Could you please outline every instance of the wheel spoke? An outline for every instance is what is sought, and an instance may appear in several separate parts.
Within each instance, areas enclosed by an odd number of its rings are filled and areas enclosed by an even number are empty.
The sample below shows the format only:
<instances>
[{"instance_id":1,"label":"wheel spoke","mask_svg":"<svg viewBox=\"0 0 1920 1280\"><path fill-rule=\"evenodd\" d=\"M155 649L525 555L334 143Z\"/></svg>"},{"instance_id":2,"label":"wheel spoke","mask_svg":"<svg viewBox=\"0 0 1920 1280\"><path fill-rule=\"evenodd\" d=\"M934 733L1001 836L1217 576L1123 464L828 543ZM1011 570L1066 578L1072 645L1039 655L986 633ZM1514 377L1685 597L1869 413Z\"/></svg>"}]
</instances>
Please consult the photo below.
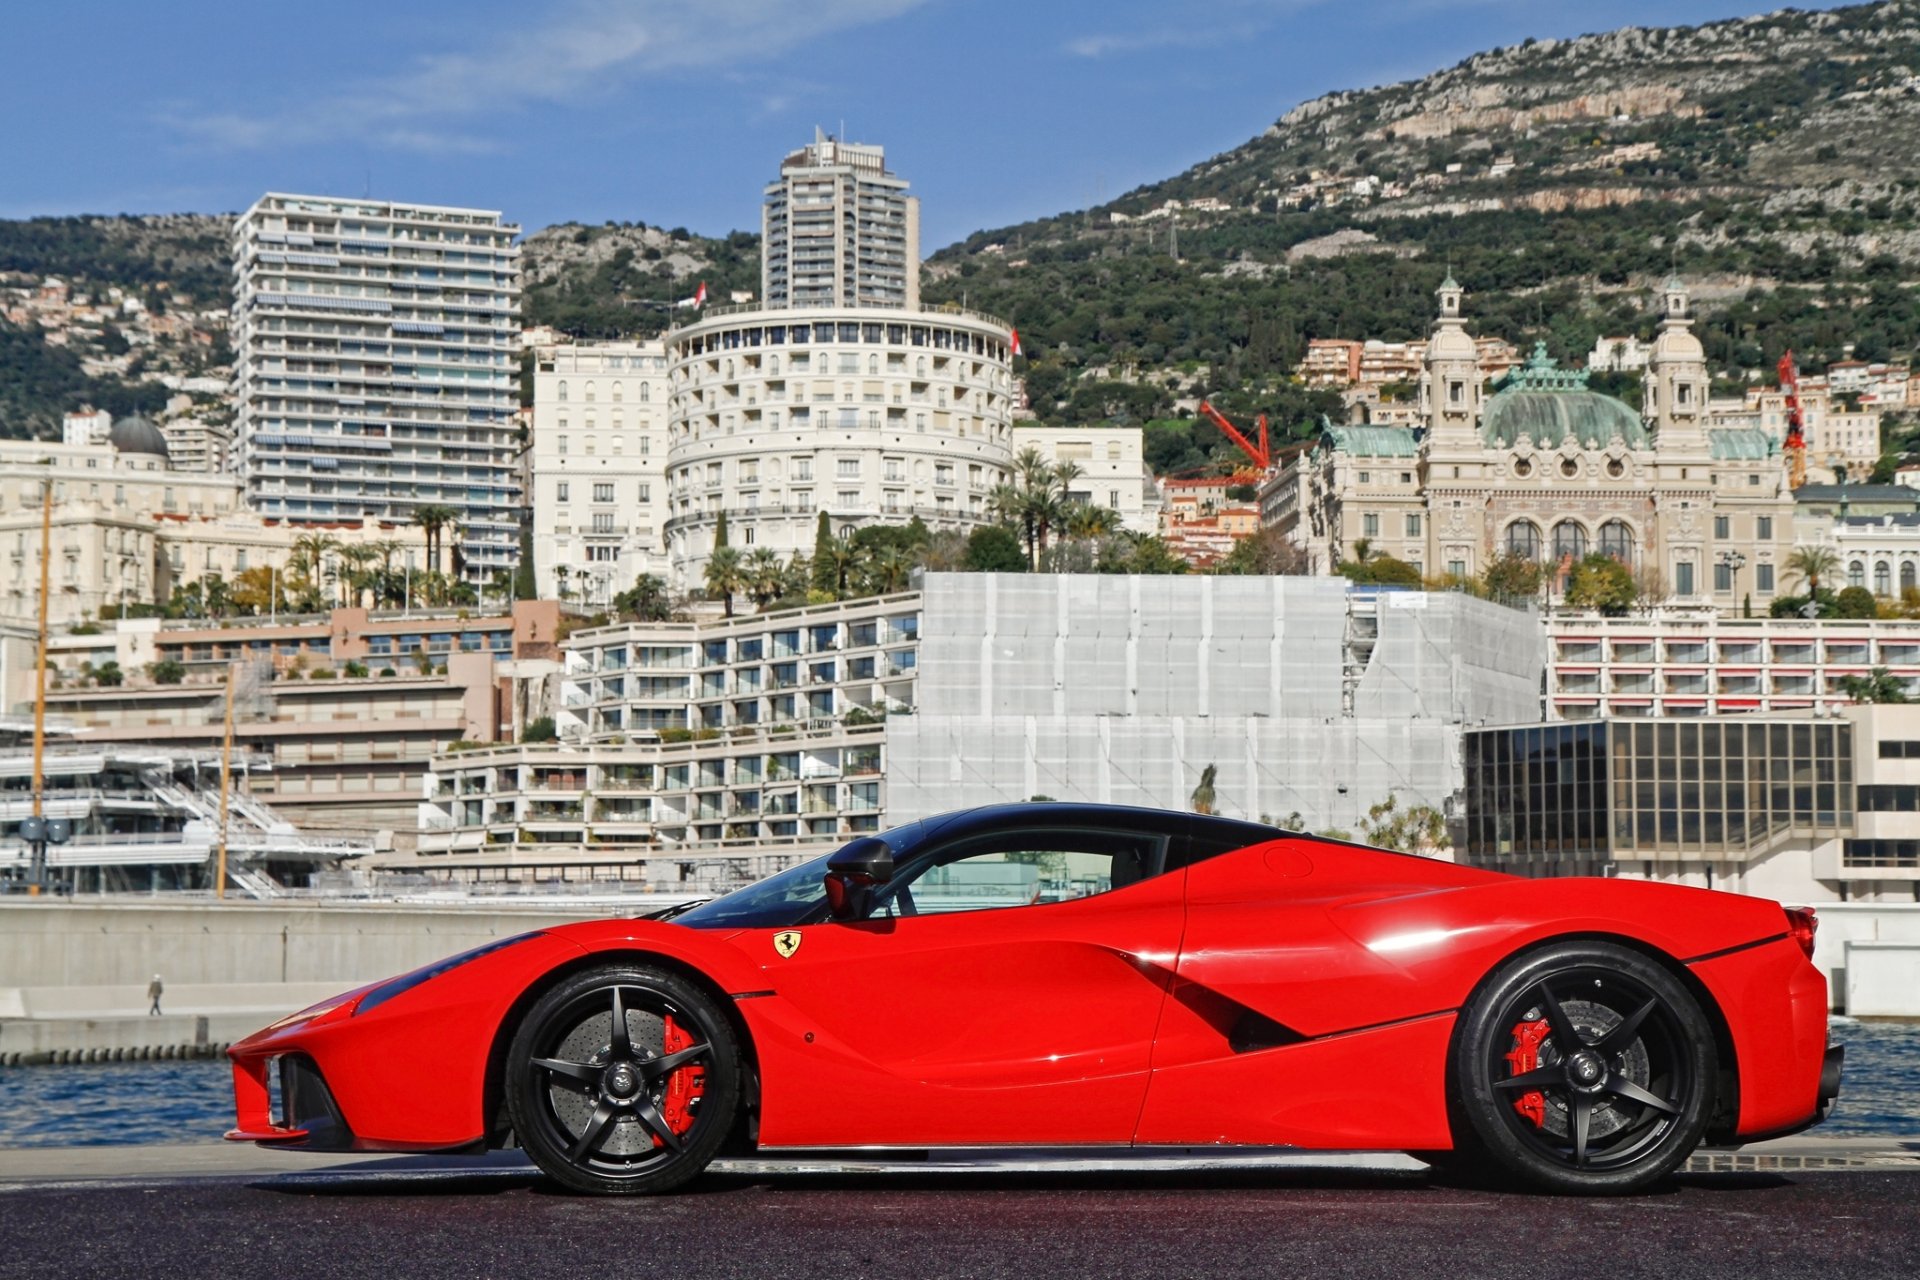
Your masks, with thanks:
<instances>
[{"instance_id":1,"label":"wheel spoke","mask_svg":"<svg viewBox=\"0 0 1920 1280\"><path fill-rule=\"evenodd\" d=\"M602 1099L584 1129L575 1141L569 1152L569 1159L577 1163L600 1143L614 1122L618 1108L610 1100Z\"/></svg>"},{"instance_id":2,"label":"wheel spoke","mask_svg":"<svg viewBox=\"0 0 1920 1280\"><path fill-rule=\"evenodd\" d=\"M1566 1073L1560 1065L1554 1064L1529 1071L1516 1076L1499 1079L1492 1082L1494 1088L1508 1090L1534 1090L1565 1085Z\"/></svg>"},{"instance_id":3,"label":"wheel spoke","mask_svg":"<svg viewBox=\"0 0 1920 1280\"><path fill-rule=\"evenodd\" d=\"M1649 999L1602 1038L1594 1047L1609 1058L1622 1052L1633 1042L1639 1028L1646 1018L1657 1006L1657 1000Z\"/></svg>"},{"instance_id":4,"label":"wheel spoke","mask_svg":"<svg viewBox=\"0 0 1920 1280\"><path fill-rule=\"evenodd\" d=\"M1587 1150L1592 1110L1592 1101L1589 1095L1573 1091L1568 1098L1574 1146L1574 1159L1576 1166L1584 1167L1587 1162Z\"/></svg>"},{"instance_id":5,"label":"wheel spoke","mask_svg":"<svg viewBox=\"0 0 1920 1280\"><path fill-rule=\"evenodd\" d=\"M1539 1000L1561 1057L1569 1057L1585 1043L1544 980L1537 987Z\"/></svg>"},{"instance_id":6,"label":"wheel spoke","mask_svg":"<svg viewBox=\"0 0 1920 1280\"><path fill-rule=\"evenodd\" d=\"M629 1036L621 988L617 984L611 988L611 1023L610 1058L615 1061L632 1058L632 1048Z\"/></svg>"},{"instance_id":7,"label":"wheel spoke","mask_svg":"<svg viewBox=\"0 0 1920 1280\"><path fill-rule=\"evenodd\" d=\"M1670 1115L1678 1114L1678 1105L1661 1098L1647 1089L1627 1078L1616 1074L1610 1077L1603 1087L1608 1092Z\"/></svg>"},{"instance_id":8,"label":"wheel spoke","mask_svg":"<svg viewBox=\"0 0 1920 1280\"><path fill-rule=\"evenodd\" d=\"M680 1136L672 1128L651 1101L643 1096L634 1103L634 1112L644 1127L656 1136L666 1148L677 1154L684 1149Z\"/></svg>"},{"instance_id":9,"label":"wheel spoke","mask_svg":"<svg viewBox=\"0 0 1920 1280\"><path fill-rule=\"evenodd\" d=\"M548 1058L537 1058L532 1060L532 1065L573 1081L591 1086L598 1082L602 1074L602 1069L588 1064Z\"/></svg>"},{"instance_id":10,"label":"wheel spoke","mask_svg":"<svg viewBox=\"0 0 1920 1280\"><path fill-rule=\"evenodd\" d=\"M644 1081L651 1084L687 1064L705 1056L709 1048L709 1044L701 1043L661 1057L641 1062L638 1066Z\"/></svg>"}]
</instances>

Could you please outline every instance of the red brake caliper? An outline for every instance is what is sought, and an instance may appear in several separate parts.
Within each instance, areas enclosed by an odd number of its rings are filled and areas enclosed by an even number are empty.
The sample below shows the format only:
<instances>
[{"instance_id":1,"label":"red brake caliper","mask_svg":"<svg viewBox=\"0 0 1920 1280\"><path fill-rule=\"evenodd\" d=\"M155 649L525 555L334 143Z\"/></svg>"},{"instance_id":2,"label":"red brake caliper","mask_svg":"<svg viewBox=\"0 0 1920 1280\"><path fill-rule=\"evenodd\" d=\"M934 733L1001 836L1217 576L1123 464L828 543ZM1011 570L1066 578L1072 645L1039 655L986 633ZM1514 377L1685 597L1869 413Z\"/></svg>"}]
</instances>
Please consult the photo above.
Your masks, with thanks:
<instances>
[{"instance_id":1,"label":"red brake caliper","mask_svg":"<svg viewBox=\"0 0 1920 1280\"><path fill-rule=\"evenodd\" d=\"M662 1117L674 1132L683 1135L692 1127L694 1104L704 1093L705 1064L697 1062L670 1073L661 1107ZM662 1049L663 1057L695 1045L694 1037L679 1027L671 1016L665 1016L664 1021ZM661 1145L656 1136L655 1145Z\"/></svg>"},{"instance_id":2,"label":"red brake caliper","mask_svg":"<svg viewBox=\"0 0 1920 1280\"><path fill-rule=\"evenodd\" d=\"M1546 1020L1519 1023L1513 1028L1514 1046L1505 1056L1514 1077L1537 1069L1539 1063L1539 1046L1551 1031ZM1538 1127L1544 1127L1545 1113L1545 1100L1543 1092L1531 1091L1519 1097L1513 1104L1516 1110Z\"/></svg>"}]
</instances>

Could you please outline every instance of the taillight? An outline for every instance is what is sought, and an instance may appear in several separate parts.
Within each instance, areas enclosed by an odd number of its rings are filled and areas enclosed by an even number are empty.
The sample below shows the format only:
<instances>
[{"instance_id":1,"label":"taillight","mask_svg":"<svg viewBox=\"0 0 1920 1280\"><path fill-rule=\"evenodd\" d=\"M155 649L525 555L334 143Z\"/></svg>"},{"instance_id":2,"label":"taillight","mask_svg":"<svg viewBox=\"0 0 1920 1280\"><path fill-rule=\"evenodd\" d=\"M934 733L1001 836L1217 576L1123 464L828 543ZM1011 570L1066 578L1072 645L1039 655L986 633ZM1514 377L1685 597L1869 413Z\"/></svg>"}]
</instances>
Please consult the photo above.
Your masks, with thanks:
<instances>
[{"instance_id":1,"label":"taillight","mask_svg":"<svg viewBox=\"0 0 1920 1280\"><path fill-rule=\"evenodd\" d=\"M1810 961L1814 957L1817 924L1815 909L1806 907L1794 907L1785 910L1790 935Z\"/></svg>"}]
</instances>

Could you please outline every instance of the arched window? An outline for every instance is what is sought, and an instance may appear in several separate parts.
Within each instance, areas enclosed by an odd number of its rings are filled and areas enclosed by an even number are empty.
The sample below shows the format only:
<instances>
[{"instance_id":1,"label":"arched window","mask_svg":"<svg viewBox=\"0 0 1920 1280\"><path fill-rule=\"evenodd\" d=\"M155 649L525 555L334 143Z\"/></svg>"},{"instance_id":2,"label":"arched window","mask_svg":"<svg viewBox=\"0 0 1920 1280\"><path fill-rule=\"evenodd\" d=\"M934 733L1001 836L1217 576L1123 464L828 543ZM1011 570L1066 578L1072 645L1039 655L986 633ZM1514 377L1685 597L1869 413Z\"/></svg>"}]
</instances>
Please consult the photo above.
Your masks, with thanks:
<instances>
[{"instance_id":1,"label":"arched window","mask_svg":"<svg viewBox=\"0 0 1920 1280\"><path fill-rule=\"evenodd\" d=\"M1506 532L1505 545L1508 553L1530 561L1538 561L1542 550L1542 537L1539 527L1528 520L1520 520L1509 526Z\"/></svg>"},{"instance_id":2,"label":"arched window","mask_svg":"<svg viewBox=\"0 0 1920 1280\"><path fill-rule=\"evenodd\" d=\"M623 392L624 384L620 381L616 381L612 387L612 398L615 403L621 403L623 400Z\"/></svg>"},{"instance_id":3,"label":"arched window","mask_svg":"<svg viewBox=\"0 0 1920 1280\"><path fill-rule=\"evenodd\" d=\"M1915 589L1917 584L1916 579L1917 568L1915 563L1911 560L1902 563L1899 573L1899 578L1901 589L1903 595L1908 591Z\"/></svg>"},{"instance_id":4,"label":"arched window","mask_svg":"<svg viewBox=\"0 0 1920 1280\"><path fill-rule=\"evenodd\" d=\"M916 362L916 376L924 378L927 373L927 361L925 356L919 356Z\"/></svg>"},{"instance_id":5,"label":"arched window","mask_svg":"<svg viewBox=\"0 0 1920 1280\"><path fill-rule=\"evenodd\" d=\"M564 380L560 380L557 385L557 399L561 402L566 402L569 398L569 394L568 383Z\"/></svg>"},{"instance_id":6,"label":"arched window","mask_svg":"<svg viewBox=\"0 0 1920 1280\"><path fill-rule=\"evenodd\" d=\"M868 362L868 375L878 375L880 371L878 358L877 354L870 354Z\"/></svg>"},{"instance_id":7,"label":"arched window","mask_svg":"<svg viewBox=\"0 0 1920 1280\"><path fill-rule=\"evenodd\" d=\"M585 401L592 404L596 398L596 385L593 381L589 381L585 386Z\"/></svg>"},{"instance_id":8,"label":"arched window","mask_svg":"<svg viewBox=\"0 0 1920 1280\"><path fill-rule=\"evenodd\" d=\"M1873 590L1875 595L1884 597L1892 595L1892 574L1890 564L1884 560L1876 563L1874 570L1874 586Z\"/></svg>"},{"instance_id":9,"label":"arched window","mask_svg":"<svg viewBox=\"0 0 1920 1280\"><path fill-rule=\"evenodd\" d=\"M1577 521L1563 520L1553 528L1553 556L1556 561L1569 557L1575 562L1585 557L1588 543L1586 530Z\"/></svg>"},{"instance_id":10,"label":"arched window","mask_svg":"<svg viewBox=\"0 0 1920 1280\"><path fill-rule=\"evenodd\" d=\"M1616 519L1604 523L1599 532L1599 553L1629 565L1633 562L1633 536L1631 528L1623 521Z\"/></svg>"},{"instance_id":11,"label":"arched window","mask_svg":"<svg viewBox=\"0 0 1920 1280\"><path fill-rule=\"evenodd\" d=\"M1848 581L1850 586L1865 588L1865 563L1855 559L1848 565Z\"/></svg>"},{"instance_id":12,"label":"arched window","mask_svg":"<svg viewBox=\"0 0 1920 1280\"><path fill-rule=\"evenodd\" d=\"M650 403L650 383L644 382L640 384L639 392L640 390L639 398L642 403Z\"/></svg>"}]
</instances>

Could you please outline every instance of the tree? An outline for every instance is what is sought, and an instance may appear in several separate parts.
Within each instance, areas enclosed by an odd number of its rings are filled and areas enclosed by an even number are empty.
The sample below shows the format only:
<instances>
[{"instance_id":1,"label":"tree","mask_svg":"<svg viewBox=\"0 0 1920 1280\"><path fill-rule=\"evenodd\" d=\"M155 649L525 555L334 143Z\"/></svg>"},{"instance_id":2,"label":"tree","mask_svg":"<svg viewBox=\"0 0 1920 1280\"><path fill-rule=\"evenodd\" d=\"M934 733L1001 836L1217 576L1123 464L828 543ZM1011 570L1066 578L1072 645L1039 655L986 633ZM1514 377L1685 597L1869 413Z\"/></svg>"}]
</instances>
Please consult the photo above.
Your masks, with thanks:
<instances>
[{"instance_id":1,"label":"tree","mask_svg":"<svg viewBox=\"0 0 1920 1280\"><path fill-rule=\"evenodd\" d=\"M1896 482L1897 473L1903 459L1899 453L1890 451L1882 455L1876 462L1869 476L1869 484L1891 484Z\"/></svg>"},{"instance_id":2,"label":"tree","mask_svg":"<svg viewBox=\"0 0 1920 1280\"><path fill-rule=\"evenodd\" d=\"M1217 799L1215 785L1217 774L1217 766L1209 762L1203 769L1199 781L1190 798L1192 810L1198 814L1211 815L1215 813Z\"/></svg>"},{"instance_id":3,"label":"tree","mask_svg":"<svg viewBox=\"0 0 1920 1280\"><path fill-rule=\"evenodd\" d=\"M1358 560L1343 562L1338 568L1338 572L1357 584L1417 587L1421 585L1420 573L1409 563L1387 555L1370 555L1364 545L1367 540L1361 539L1356 545L1356 550L1363 558Z\"/></svg>"},{"instance_id":4,"label":"tree","mask_svg":"<svg viewBox=\"0 0 1920 1280\"><path fill-rule=\"evenodd\" d=\"M440 504L424 504L414 508L412 515L412 522L424 531L426 542L426 553L429 569L439 571L441 567L442 531L456 524L460 513L451 506Z\"/></svg>"},{"instance_id":5,"label":"tree","mask_svg":"<svg viewBox=\"0 0 1920 1280\"><path fill-rule=\"evenodd\" d=\"M1843 677L1838 681L1838 689L1855 702L1866 703L1902 704L1912 701L1905 679L1893 675L1886 667L1875 667L1865 676L1852 675Z\"/></svg>"},{"instance_id":6,"label":"tree","mask_svg":"<svg viewBox=\"0 0 1920 1280\"><path fill-rule=\"evenodd\" d=\"M1215 565L1214 573L1226 575L1252 575L1297 576L1309 573L1311 562L1308 552L1275 527L1267 527L1236 543L1232 550Z\"/></svg>"},{"instance_id":7,"label":"tree","mask_svg":"<svg viewBox=\"0 0 1920 1280\"><path fill-rule=\"evenodd\" d=\"M1809 587L1809 595L1818 598L1820 582L1838 572L1841 562L1839 552L1832 547L1820 545L1802 545L1794 548L1786 557L1785 568L1788 578L1805 581Z\"/></svg>"},{"instance_id":8,"label":"tree","mask_svg":"<svg viewBox=\"0 0 1920 1280\"><path fill-rule=\"evenodd\" d=\"M124 674L116 659L108 659L93 668L92 675L96 684L101 687L120 687L124 680Z\"/></svg>"},{"instance_id":9,"label":"tree","mask_svg":"<svg viewBox=\"0 0 1920 1280\"><path fill-rule=\"evenodd\" d=\"M1872 593L1864 587L1848 586L1840 591L1835 598L1830 616L1843 619L1869 620L1878 617L1877 603Z\"/></svg>"},{"instance_id":10,"label":"tree","mask_svg":"<svg viewBox=\"0 0 1920 1280\"><path fill-rule=\"evenodd\" d=\"M1589 555L1573 567L1565 598L1567 605L1577 608L1595 609L1608 616L1624 616L1636 598L1636 591L1632 571L1620 561L1610 556L1595 553Z\"/></svg>"},{"instance_id":11,"label":"tree","mask_svg":"<svg viewBox=\"0 0 1920 1280\"><path fill-rule=\"evenodd\" d=\"M1399 809L1396 795L1390 793L1386 799L1371 806L1362 827L1362 842L1378 847L1402 852L1434 856L1452 847L1444 815L1430 805L1417 805Z\"/></svg>"},{"instance_id":12,"label":"tree","mask_svg":"<svg viewBox=\"0 0 1920 1280\"><path fill-rule=\"evenodd\" d=\"M741 563L743 583L742 588L758 610L764 610L771 602L786 594L786 570L776 551L766 547L758 547L745 555Z\"/></svg>"},{"instance_id":13,"label":"tree","mask_svg":"<svg viewBox=\"0 0 1920 1280\"><path fill-rule=\"evenodd\" d=\"M149 678L156 684L175 685L182 683L185 673L185 665L176 659L166 658L147 664L146 671Z\"/></svg>"},{"instance_id":14,"label":"tree","mask_svg":"<svg viewBox=\"0 0 1920 1280\"><path fill-rule=\"evenodd\" d=\"M1005 527L995 525L977 528L967 538L964 567L971 572L1027 572L1030 566L1026 553L1022 550L1018 536Z\"/></svg>"},{"instance_id":15,"label":"tree","mask_svg":"<svg viewBox=\"0 0 1920 1280\"><path fill-rule=\"evenodd\" d=\"M704 570L704 578L708 591L719 596L723 602L725 616L731 618L733 614L733 595L746 585L740 552L732 547L720 546L711 553Z\"/></svg>"},{"instance_id":16,"label":"tree","mask_svg":"<svg viewBox=\"0 0 1920 1280\"><path fill-rule=\"evenodd\" d=\"M528 722L520 735L520 742L528 743L552 742L558 738L554 720L550 717L540 717Z\"/></svg>"},{"instance_id":17,"label":"tree","mask_svg":"<svg viewBox=\"0 0 1920 1280\"><path fill-rule=\"evenodd\" d=\"M834 567L828 552L835 540L828 513L823 510L817 516L814 550L811 565L811 585L813 589L827 595L834 594Z\"/></svg>"},{"instance_id":18,"label":"tree","mask_svg":"<svg viewBox=\"0 0 1920 1280\"><path fill-rule=\"evenodd\" d=\"M340 567L338 580L343 589L340 602L343 607L352 607L361 604L363 594L374 587L374 562L380 558L380 550L370 543L338 545L335 553Z\"/></svg>"},{"instance_id":19,"label":"tree","mask_svg":"<svg viewBox=\"0 0 1920 1280\"><path fill-rule=\"evenodd\" d=\"M1543 579L1542 566L1537 562L1508 551L1493 559L1487 566L1482 575L1483 588L1488 598L1498 601L1514 602L1536 598L1539 594Z\"/></svg>"},{"instance_id":20,"label":"tree","mask_svg":"<svg viewBox=\"0 0 1920 1280\"><path fill-rule=\"evenodd\" d=\"M664 581L655 575L643 573L637 577L633 587L614 596L613 605L621 617L639 621L665 621L671 618L672 610Z\"/></svg>"},{"instance_id":21,"label":"tree","mask_svg":"<svg viewBox=\"0 0 1920 1280\"><path fill-rule=\"evenodd\" d=\"M716 525L714 537L714 548L718 550L729 546L729 537L728 518L726 513L723 509L719 514Z\"/></svg>"}]
</instances>

